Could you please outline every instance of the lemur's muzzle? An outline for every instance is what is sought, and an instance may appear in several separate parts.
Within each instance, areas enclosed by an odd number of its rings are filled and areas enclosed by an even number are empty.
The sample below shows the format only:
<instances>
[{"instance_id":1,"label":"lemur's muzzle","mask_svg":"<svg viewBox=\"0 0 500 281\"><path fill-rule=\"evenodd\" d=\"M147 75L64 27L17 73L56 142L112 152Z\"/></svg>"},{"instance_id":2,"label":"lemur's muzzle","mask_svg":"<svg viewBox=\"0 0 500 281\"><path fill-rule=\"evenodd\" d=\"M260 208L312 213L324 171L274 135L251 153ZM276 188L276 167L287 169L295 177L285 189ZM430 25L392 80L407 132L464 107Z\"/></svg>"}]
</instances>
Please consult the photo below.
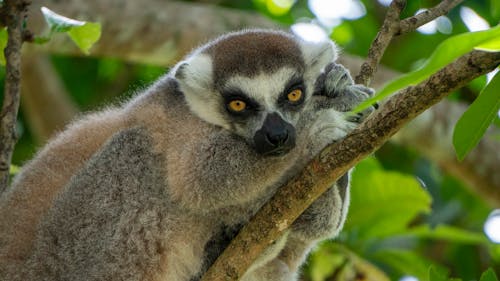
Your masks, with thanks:
<instances>
[{"instance_id":1,"label":"lemur's muzzle","mask_svg":"<svg viewBox=\"0 0 500 281\"><path fill-rule=\"evenodd\" d=\"M265 155L278 156L288 153L295 145L295 129L292 125L281 118L279 114L275 113L271 113L266 116L262 128L257 131L254 136L255 149L256 149L258 153Z\"/></svg>"}]
</instances>

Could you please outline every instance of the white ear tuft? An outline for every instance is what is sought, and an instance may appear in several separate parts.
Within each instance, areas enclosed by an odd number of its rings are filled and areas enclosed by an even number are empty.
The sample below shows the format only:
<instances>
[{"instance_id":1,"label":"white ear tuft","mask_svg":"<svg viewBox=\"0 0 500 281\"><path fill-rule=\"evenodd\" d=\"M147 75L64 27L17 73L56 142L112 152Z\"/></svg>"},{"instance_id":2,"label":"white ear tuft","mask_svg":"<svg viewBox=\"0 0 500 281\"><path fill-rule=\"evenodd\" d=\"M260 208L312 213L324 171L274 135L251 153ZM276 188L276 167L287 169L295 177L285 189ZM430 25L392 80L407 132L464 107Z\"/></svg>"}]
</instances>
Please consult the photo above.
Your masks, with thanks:
<instances>
[{"instance_id":1,"label":"white ear tuft","mask_svg":"<svg viewBox=\"0 0 500 281\"><path fill-rule=\"evenodd\" d=\"M319 42L313 42L302 40L300 40L300 44L304 57L306 66L310 74L315 75L320 72L321 72L324 67L337 59L338 51L338 47L330 40L326 40Z\"/></svg>"},{"instance_id":2,"label":"white ear tuft","mask_svg":"<svg viewBox=\"0 0 500 281\"><path fill-rule=\"evenodd\" d=\"M181 62L176 65L173 71L175 78L177 78L181 85L181 86L187 87L195 91L201 89L207 89L211 88L213 79L212 71L212 61L210 56L202 54L197 54Z\"/></svg>"},{"instance_id":3,"label":"white ear tuft","mask_svg":"<svg viewBox=\"0 0 500 281\"><path fill-rule=\"evenodd\" d=\"M172 71L173 74L178 81L180 88L191 111L203 120L210 123L229 129L229 125L226 120L220 116L219 112L221 104L220 96L213 90L213 77L212 60L210 56L205 54L196 53L185 60L177 64Z\"/></svg>"}]
</instances>

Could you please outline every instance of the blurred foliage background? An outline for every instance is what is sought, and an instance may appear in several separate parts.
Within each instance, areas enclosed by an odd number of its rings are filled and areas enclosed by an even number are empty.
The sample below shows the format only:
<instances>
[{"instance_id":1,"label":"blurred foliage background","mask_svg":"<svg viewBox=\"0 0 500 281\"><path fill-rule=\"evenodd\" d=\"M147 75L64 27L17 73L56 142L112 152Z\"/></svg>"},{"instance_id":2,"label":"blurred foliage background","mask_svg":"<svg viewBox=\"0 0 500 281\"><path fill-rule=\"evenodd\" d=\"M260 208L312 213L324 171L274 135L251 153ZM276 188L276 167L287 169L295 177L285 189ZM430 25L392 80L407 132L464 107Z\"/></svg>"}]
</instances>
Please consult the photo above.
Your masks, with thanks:
<instances>
[{"instance_id":1,"label":"blurred foliage background","mask_svg":"<svg viewBox=\"0 0 500 281\"><path fill-rule=\"evenodd\" d=\"M337 239L323 242L312 254L304 270L303 280L430 280L428 268L432 265L437 272L466 280L477 280L487 268L493 268L500 275L500 241L495 242L485 235L484 229L486 221L495 217L494 208L465 187L465 183L441 170L438 165L423 156L413 149L389 143L372 156L359 164L353 173L352 192L352 201L348 218L344 229ZM223 7L248 11L256 11L284 25L291 26L298 23L316 24L341 46L342 52L364 57L384 18L388 1L361 0L311 1L264 0L240 1L221 0L217 1L188 1L193 3L208 2ZM169 69L161 66L138 64L107 57L82 57L51 55L50 59L72 100L81 112L97 110L110 104L120 103L143 89ZM447 16L421 30L395 38L383 57L382 64L399 72L405 72L415 69L431 54L435 46L451 35L469 31L473 28L471 21L465 20L468 14L475 18L476 24L494 26L498 24L500 17L500 0L470 0L451 11ZM20 115L18 126L21 137L16 147L13 163L19 166L30 159L43 142L33 136L23 108ZM451 95L449 99L472 102L486 82L486 77L481 77L463 89ZM403 12L404 17L413 15L422 8L435 6L440 1L432 0L411 0ZM4 67L0 71L0 91L3 91ZM500 228L498 224L494 227L499 236ZM327 13L336 9L338 14ZM42 76L38 83L45 83Z\"/></svg>"}]
</instances>

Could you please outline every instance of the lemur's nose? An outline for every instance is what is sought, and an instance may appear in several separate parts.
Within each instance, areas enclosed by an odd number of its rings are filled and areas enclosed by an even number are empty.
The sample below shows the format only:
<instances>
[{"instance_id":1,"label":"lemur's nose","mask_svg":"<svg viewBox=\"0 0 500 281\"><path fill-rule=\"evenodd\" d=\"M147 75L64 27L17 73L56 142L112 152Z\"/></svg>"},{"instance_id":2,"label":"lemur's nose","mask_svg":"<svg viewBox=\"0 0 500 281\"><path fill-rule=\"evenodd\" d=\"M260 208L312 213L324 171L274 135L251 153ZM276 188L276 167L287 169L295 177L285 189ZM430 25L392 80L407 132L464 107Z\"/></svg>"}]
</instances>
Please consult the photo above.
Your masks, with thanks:
<instances>
[{"instance_id":1,"label":"lemur's nose","mask_svg":"<svg viewBox=\"0 0 500 281\"><path fill-rule=\"evenodd\" d=\"M254 137L255 145L257 151L262 154L269 155L283 155L292 149L295 145L295 129L291 124L282 119L280 115L276 113L272 113L267 115L262 127L259 131L257 131Z\"/></svg>"},{"instance_id":2,"label":"lemur's nose","mask_svg":"<svg viewBox=\"0 0 500 281\"><path fill-rule=\"evenodd\" d=\"M271 143L277 146L286 143L286 142L288 138L288 132L285 130L281 132L277 132L274 134L267 134L266 136L270 143Z\"/></svg>"},{"instance_id":3,"label":"lemur's nose","mask_svg":"<svg viewBox=\"0 0 500 281\"><path fill-rule=\"evenodd\" d=\"M285 144L288 139L288 130L287 126L274 126L267 132L266 136L268 141L272 144L276 146L280 145Z\"/></svg>"}]
</instances>

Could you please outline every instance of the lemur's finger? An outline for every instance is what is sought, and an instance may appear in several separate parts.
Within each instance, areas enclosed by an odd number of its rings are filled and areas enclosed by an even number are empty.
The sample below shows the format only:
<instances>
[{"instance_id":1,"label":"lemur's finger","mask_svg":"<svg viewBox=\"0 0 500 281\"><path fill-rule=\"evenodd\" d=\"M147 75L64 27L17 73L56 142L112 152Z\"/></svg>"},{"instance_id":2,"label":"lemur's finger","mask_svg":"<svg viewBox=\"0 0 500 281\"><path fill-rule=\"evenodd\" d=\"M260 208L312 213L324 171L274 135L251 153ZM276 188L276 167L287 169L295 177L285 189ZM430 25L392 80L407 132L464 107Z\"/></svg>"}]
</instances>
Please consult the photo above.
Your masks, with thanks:
<instances>
[{"instance_id":1,"label":"lemur's finger","mask_svg":"<svg viewBox=\"0 0 500 281\"><path fill-rule=\"evenodd\" d=\"M350 86L350 88L356 90L357 92L361 92L364 93L367 97L371 97L376 92L373 89L360 84L357 84Z\"/></svg>"}]
</instances>

